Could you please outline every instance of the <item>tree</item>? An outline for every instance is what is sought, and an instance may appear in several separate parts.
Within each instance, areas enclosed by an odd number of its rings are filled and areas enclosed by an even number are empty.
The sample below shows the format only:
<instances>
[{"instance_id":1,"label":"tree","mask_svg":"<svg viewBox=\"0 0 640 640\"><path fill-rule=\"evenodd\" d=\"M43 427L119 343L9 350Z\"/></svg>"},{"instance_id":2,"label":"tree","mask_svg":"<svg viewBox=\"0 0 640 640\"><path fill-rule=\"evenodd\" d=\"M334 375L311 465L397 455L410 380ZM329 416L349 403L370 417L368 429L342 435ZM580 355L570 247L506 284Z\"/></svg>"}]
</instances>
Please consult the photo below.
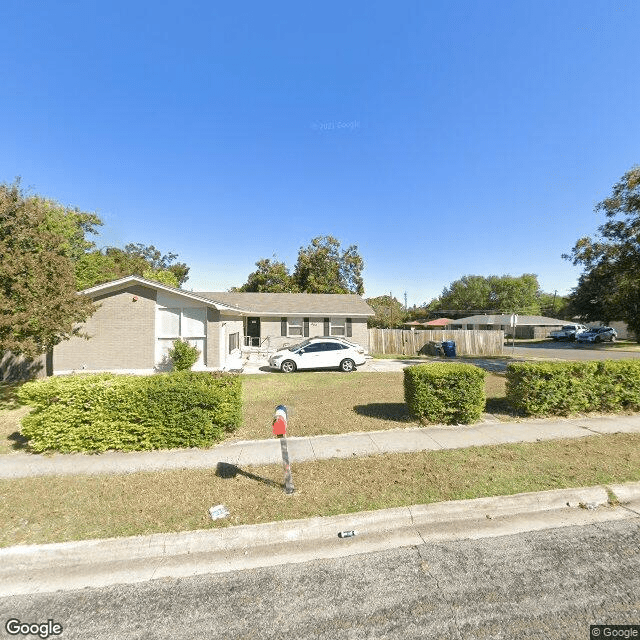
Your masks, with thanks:
<instances>
[{"instance_id":1,"label":"tree","mask_svg":"<svg viewBox=\"0 0 640 640\"><path fill-rule=\"evenodd\" d=\"M284 262L277 261L274 256L274 260L268 259L262 259L255 262L257 269L249 275L246 283L240 287L231 289L235 291L248 292L259 292L286 293L297 292L298 289L287 267Z\"/></svg>"},{"instance_id":2,"label":"tree","mask_svg":"<svg viewBox=\"0 0 640 640\"><path fill-rule=\"evenodd\" d=\"M68 210L55 202L36 196L25 196L17 179L12 185L0 185L0 321L0 352L11 351L32 358L45 352L63 340L80 333L77 324L86 320L96 308L87 297L77 295L74 267L72 256L83 246L83 238L73 230L86 224L87 230L97 223L91 215L75 210Z\"/></svg>"},{"instance_id":3,"label":"tree","mask_svg":"<svg viewBox=\"0 0 640 640\"><path fill-rule=\"evenodd\" d=\"M148 280L156 281L175 288L179 288L178 280L175 274L171 271L166 269L159 270L148 269L143 272L142 277Z\"/></svg>"},{"instance_id":4,"label":"tree","mask_svg":"<svg viewBox=\"0 0 640 640\"><path fill-rule=\"evenodd\" d=\"M437 304L437 308L464 311L493 311L501 313L520 313L535 314L540 312L539 294L540 290L536 274L524 274L516 278L508 275L487 277L475 275L467 275L455 281L444 289Z\"/></svg>"},{"instance_id":5,"label":"tree","mask_svg":"<svg viewBox=\"0 0 640 640\"><path fill-rule=\"evenodd\" d=\"M559 296L554 293L546 293L544 292L539 294L538 298L540 306L540 311L541 315L554 318L569 320L573 315L568 308L568 296Z\"/></svg>"},{"instance_id":6,"label":"tree","mask_svg":"<svg viewBox=\"0 0 640 640\"><path fill-rule=\"evenodd\" d=\"M341 251L340 241L332 236L319 236L312 239L309 246L300 248L296 265L293 274L293 278L301 292L314 293L354 293L364 295L364 287L361 273L364 267L364 263L357 250L357 245L352 245Z\"/></svg>"},{"instance_id":7,"label":"tree","mask_svg":"<svg viewBox=\"0 0 640 640\"><path fill-rule=\"evenodd\" d=\"M389 295L383 295L373 298L365 299L375 312L375 316L368 320L368 327L391 328L400 327L405 320L406 314L402 305L396 298Z\"/></svg>"},{"instance_id":8,"label":"tree","mask_svg":"<svg viewBox=\"0 0 640 640\"><path fill-rule=\"evenodd\" d=\"M179 285L183 285L188 279L188 273L190 269L185 263L174 263L178 256L177 254L171 252L168 254L164 255L152 245L147 246L140 243L130 243L124 246L124 252L130 256L142 258L153 272L169 271L173 273Z\"/></svg>"},{"instance_id":9,"label":"tree","mask_svg":"<svg viewBox=\"0 0 640 640\"><path fill-rule=\"evenodd\" d=\"M325 293L356 293L360 295L364 293L362 274L364 264L355 244L342 251L340 241L332 236L319 236L312 239L308 246L300 248L294 271L291 275L285 263L272 259L261 259L256 262L257 269L249 275L247 282L240 287L231 289L237 291Z\"/></svg>"},{"instance_id":10,"label":"tree","mask_svg":"<svg viewBox=\"0 0 640 640\"><path fill-rule=\"evenodd\" d=\"M594 239L587 236L580 238L573 247L571 254L562 256L577 265L584 265L584 271L570 297L570 307L586 320L595 319L602 321L620 320L625 321L640 343L640 166L634 166L615 184L609 197L596 205L595 212L605 214L608 221L598 227L598 236Z\"/></svg>"},{"instance_id":11,"label":"tree","mask_svg":"<svg viewBox=\"0 0 640 640\"><path fill-rule=\"evenodd\" d=\"M186 281L189 268L183 263L172 264L178 255L171 253L164 256L153 245L147 246L140 244L127 244L124 250L116 247L110 247L85 253L76 261L76 273L78 289L82 290L109 281L131 275L137 275L178 288Z\"/></svg>"}]
</instances>

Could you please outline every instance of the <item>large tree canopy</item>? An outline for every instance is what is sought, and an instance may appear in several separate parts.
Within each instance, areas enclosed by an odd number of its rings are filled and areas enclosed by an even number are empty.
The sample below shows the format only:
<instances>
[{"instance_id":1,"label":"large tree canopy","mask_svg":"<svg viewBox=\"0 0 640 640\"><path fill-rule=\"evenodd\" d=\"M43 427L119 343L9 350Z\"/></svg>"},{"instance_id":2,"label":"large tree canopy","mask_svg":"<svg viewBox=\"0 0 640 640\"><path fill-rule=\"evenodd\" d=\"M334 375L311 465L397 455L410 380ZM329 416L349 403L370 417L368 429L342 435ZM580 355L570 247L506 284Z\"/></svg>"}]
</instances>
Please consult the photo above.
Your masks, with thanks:
<instances>
[{"instance_id":1,"label":"large tree canopy","mask_svg":"<svg viewBox=\"0 0 640 640\"><path fill-rule=\"evenodd\" d=\"M587 320L597 320L607 322L614 320L624 320L640 342L640 166L634 166L614 185L611 195L595 206L595 213L605 213L607 221L598 228L598 235L595 239L587 236L580 238L574 246L571 254L562 256L573 261L574 265L584 265L584 271L570 297L570 309Z\"/></svg>"},{"instance_id":2,"label":"large tree canopy","mask_svg":"<svg viewBox=\"0 0 640 640\"><path fill-rule=\"evenodd\" d=\"M86 214L75 209L67 209L56 203L37 196L26 196L17 181L11 185L0 185L0 304L0 352L10 351L32 357L45 352L60 341L78 333L77 324L87 319L94 309L92 301L77 294L73 259L92 245L78 229L91 232L100 221L92 214Z\"/></svg>"},{"instance_id":3,"label":"large tree canopy","mask_svg":"<svg viewBox=\"0 0 640 640\"><path fill-rule=\"evenodd\" d=\"M524 274L516 278L508 275L487 277L475 275L464 276L444 289L435 308L462 312L467 311L493 311L503 313L521 313L536 314L540 312L540 289L536 274Z\"/></svg>"},{"instance_id":4,"label":"large tree canopy","mask_svg":"<svg viewBox=\"0 0 640 640\"><path fill-rule=\"evenodd\" d=\"M263 259L259 260L255 263L257 268L254 272L250 273L246 283L242 286L232 290L248 292L289 293L299 291L290 273L288 268L284 262L278 261L275 259Z\"/></svg>"},{"instance_id":5,"label":"large tree canopy","mask_svg":"<svg viewBox=\"0 0 640 640\"><path fill-rule=\"evenodd\" d=\"M164 256L153 245L147 246L140 244L127 244L124 249L113 247L107 247L101 250L95 250L82 254L76 262L76 270L78 289L82 290L99 284L130 275L137 275L176 287L181 286L188 278L189 267L183 263L173 264L178 255L171 253Z\"/></svg>"},{"instance_id":6,"label":"large tree canopy","mask_svg":"<svg viewBox=\"0 0 640 640\"><path fill-rule=\"evenodd\" d=\"M337 293L356 293L362 295L364 291L362 275L364 264L355 244L342 251L339 240L332 236L319 236L312 239L308 246L300 248L293 274L291 274L285 263L272 259L261 259L256 262L257 269L249 275L246 283L233 290L253 292L272 292Z\"/></svg>"},{"instance_id":7,"label":"large tree canopy","mask_svg":"<svg viewBox=\"0 0 640 640\"><path fill-rule=\"evenodd\" d=\"M365 300L375 312L375 316L368 319L368 327L393 328L401 327L407 316L405 310L400 301L390 295L384 295L373 298L369 298Z\"/></svg>"}]
</instances>

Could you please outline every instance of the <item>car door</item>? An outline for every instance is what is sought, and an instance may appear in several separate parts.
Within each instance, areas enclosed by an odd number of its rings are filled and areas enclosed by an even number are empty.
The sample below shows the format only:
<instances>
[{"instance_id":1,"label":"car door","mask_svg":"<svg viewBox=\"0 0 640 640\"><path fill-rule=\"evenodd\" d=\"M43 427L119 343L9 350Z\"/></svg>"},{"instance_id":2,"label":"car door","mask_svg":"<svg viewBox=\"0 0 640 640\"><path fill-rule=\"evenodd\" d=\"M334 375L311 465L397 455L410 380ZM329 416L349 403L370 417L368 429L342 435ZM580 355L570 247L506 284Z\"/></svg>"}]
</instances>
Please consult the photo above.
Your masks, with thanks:
<instances>
[{"instance_id":1,"label":"car door","mask_svg":"<svg viewBox=\"0 0 640 640\"><path fill-rule=\"evenodd\" d=\"M298 361L297 365L299 369L305 369L322 368L323 366L324 356L323 343L311 343L304 347L298 354Z\"/></svg>"}]
</instances>

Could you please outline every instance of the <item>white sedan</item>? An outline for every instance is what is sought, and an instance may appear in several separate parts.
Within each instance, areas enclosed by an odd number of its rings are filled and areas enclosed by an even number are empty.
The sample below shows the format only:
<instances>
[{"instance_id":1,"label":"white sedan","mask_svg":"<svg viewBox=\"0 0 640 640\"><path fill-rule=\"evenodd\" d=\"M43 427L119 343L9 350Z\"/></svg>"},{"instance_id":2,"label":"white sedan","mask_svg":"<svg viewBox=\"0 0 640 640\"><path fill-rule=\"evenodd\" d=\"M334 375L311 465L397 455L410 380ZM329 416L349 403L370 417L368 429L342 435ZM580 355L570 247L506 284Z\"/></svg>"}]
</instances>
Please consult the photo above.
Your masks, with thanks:
<instances>
[{"instance_id":1,"label":"white sedan","mask_svg":"<svg viewBox=\"0 0 640 640\"><path fill-rule=\"evenodd\" d=\"M345 372L351 372L357 367L365 363L365 350L358 345L338 338L309 338L301 343L278 350L269 360L270 366L283 372L290 373L300 369L312 369L337 368Z\"/></svg>"}]
</instances>

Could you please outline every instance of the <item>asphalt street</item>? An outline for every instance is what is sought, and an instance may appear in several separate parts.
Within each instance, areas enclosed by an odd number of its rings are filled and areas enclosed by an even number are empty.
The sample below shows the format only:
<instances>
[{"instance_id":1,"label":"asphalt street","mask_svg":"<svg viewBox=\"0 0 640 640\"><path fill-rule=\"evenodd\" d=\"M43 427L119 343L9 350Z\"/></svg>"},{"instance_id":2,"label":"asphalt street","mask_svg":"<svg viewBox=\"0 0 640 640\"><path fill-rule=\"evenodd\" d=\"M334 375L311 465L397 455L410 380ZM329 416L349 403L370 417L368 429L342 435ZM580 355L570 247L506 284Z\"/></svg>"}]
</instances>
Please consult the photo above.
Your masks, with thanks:
<instances>
[{"instance_id":1,"label":"asphalt street","mask_svg":"<svg viewBox=\"0 0 640 640\"><path fill-rule=\"evenodd\" d=\"M190 578L157 580L136 584L4 598L0 602L3 638L10 638L4 628L7 619L14 618L24 622L55 622L63 626L62 640L246 639L317 638L343 639L412 638L457 639L512 639L588 640L590 624L640 624L640 525L636 519L482 539L432 543L354 556Z\"/></svg>"}]
</instances>

